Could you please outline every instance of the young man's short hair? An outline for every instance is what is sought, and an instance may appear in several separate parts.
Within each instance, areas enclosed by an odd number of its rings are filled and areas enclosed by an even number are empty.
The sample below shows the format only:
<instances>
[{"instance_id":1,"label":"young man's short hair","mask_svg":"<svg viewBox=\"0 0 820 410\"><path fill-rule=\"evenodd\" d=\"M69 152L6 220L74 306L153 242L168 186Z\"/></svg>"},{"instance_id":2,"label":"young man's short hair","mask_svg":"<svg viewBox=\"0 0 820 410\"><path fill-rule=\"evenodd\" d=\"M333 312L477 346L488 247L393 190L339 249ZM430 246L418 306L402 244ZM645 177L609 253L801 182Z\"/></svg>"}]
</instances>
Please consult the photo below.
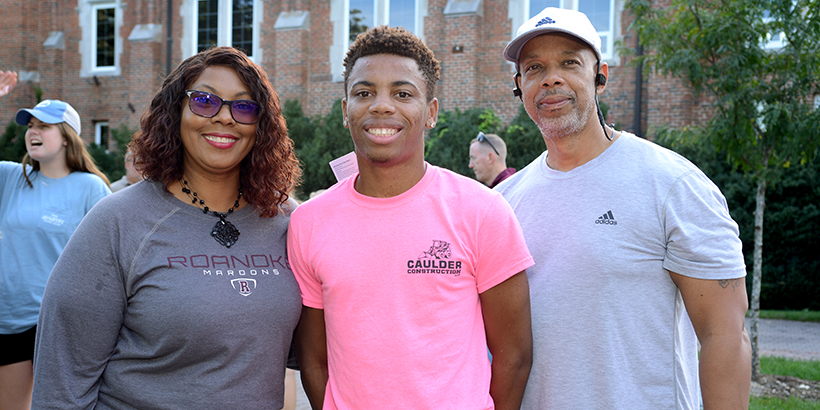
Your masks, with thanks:
<instances>
[{"instance_id":1,"label":"young man's short hair","mask_svg":"<svg viewBox=\"0 0 820 410\"><path fill-rule=\"evenodd\" d=\"M346 54L344 61L345 70L344 77L345 95L347 96L348 79L355 62L360 58L377 54L391 54L410 58L416 61L426 81L428 102L434 98L436 89L436 84L440 76L440 66L431 49L425 45L423 41L410 32L401 27L378 26L374 27L359 35Z\"/></svg>"}]
</instances>

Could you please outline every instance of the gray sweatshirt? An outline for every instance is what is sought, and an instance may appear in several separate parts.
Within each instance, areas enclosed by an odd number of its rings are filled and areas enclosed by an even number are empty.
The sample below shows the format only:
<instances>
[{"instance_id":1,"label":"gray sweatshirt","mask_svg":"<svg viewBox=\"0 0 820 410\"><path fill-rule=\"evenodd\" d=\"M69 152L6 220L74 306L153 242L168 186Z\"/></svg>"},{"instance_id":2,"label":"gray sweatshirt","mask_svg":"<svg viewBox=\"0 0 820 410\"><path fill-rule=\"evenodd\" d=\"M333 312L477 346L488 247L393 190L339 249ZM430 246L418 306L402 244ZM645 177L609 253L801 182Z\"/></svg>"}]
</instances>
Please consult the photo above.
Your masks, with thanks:
<instances>
[{"instance_id":1,"label":"gray sweatshirt","mask_svg":"<svg viewBox=\"0 0 820 410\"><path fill-rule=\"evenodd\" d=\"M68 243L48 280L39 319L34 364L33 409L229 409L280 409L283 405L285 367L292 335L300 315L301 303L299 290L286 258L286 234L290 214L261 219L253 207L247 206L226 217L241 233L236 244L226 249L209 235L218 218L173 197L158 182L144 181L104 199L89 212Z\"/></svg>"}]
</instances>

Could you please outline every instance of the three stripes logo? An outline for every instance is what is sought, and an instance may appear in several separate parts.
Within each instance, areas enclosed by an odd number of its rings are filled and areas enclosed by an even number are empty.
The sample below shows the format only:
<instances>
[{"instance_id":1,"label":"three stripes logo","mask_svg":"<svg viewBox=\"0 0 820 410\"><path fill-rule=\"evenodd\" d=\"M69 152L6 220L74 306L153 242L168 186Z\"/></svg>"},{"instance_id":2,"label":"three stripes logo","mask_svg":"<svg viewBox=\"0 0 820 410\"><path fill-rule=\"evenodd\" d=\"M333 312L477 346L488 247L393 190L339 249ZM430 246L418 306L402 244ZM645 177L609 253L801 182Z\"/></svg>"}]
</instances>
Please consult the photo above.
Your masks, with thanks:
<instances>
[{"instance_id":1,"label":"three stripes logo","mask_svg":"<svg viewBox=\"0 0 820 410\"><path fill-rule=\"evenodd\" d=\"M554 24L555 22L555 20L554 20L549 17L544 17L544 18L537 22L535 26L536 28L543 25L548 24Z\"/></svg>"},{"instance_id":2,"label":"three stripes logo","mask_svg":"<svg viewBox=\"0 0 820 410\"><path fill-rule=\"evenodd\" d=\"M604 214L595 221L595 224L616 225L617 225L617 222L614 217L611 210Z\"/></svg>"}]
</instances>

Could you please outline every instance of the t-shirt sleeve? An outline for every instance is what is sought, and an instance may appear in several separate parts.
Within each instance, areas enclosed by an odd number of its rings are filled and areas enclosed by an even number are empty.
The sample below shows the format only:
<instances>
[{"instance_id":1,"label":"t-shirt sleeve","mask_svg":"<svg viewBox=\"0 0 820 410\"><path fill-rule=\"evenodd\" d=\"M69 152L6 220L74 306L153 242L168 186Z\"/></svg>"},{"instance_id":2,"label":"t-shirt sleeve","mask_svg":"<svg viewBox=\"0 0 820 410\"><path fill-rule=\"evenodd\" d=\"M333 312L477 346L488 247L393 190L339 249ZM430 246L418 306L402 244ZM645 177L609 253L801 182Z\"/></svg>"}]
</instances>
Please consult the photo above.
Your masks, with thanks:
<instances>
[{"instance_id":1,"label":"t-shirt sleeve","mask_svg":"<svg viewBox=\"0 0 820 410\"><path fill-rule=\"evenodd\" d=\"M512 209L500 193L493 192L493 197L486 206L478 232L478 238L479 250L475 272L478 292L481 293L499 284L520 272L534 265L533 259L526 245L520 225Z\"/></svg>"},{"instance_id":2,"label":"t-shirt sleeve","mask_svg":"<svg viewBox=\"0 0 820 410\"><path fill-rule=\"evenodd\" d=\"M18 172L22 173L22 166L8 161L0 161L0 200L2 200L2 197L6 184L11 181L11 176L15 170Z\"/></svg>"},{"instance_id":3,"label":"t-shirt sleeve","mask_svg":"<svg viewBox=\"0 0 820 410\"><path fill-rule=\"evenodd\" d=\"M122 326L127 300L114 239L117 231L111 214L98 206L84 218L66 246L54 267L47 283L39 317L34 360L34 376L33 407L46 409L71 408L93 408L97 400L102 373L114 351Z\"/></svg>"},{"instance_id":4,"label":"t-shirt sleeve","mask_svg":"<svg viewBox=\"0 0 820 410\"><path fill-rule=\"evenodd\" d=\"M90 174L88 190L88 194L86 198L86 207L85 211L86 213L98 202L104 197L112 193L110 189L101 178L93 174Z\"/></svg>"},{"instance_id":5,"label":"t-shirt sleeve","mask_svg":"<svg viewBox=\"0 0 820 410\"><path fill-rule=\"evenodd\" d=\"M664 205L665 229L667 241L667 250L663 265L665 269L683 275L701 279L731 279L744 277L746 273L738 226L729 213L725 198L716 185L701 172L694 170L679 178L672 187Z\"/></svg>"},{"instance_id":6,"label":"t-shirt sleeve","mask_svg":"<svg viewBox=\"0 0 820 410\"><path fill-rule=\"evenodd\" d=\"M292 215L290 221L287 238L288 260L295 277L299 286L303 305L309 307L317 309L323 309L322 290L322 285L316 276L309 259L310 254L310 240L307 232L310 228L298 209Z\"/></svg>"}]
</instances>

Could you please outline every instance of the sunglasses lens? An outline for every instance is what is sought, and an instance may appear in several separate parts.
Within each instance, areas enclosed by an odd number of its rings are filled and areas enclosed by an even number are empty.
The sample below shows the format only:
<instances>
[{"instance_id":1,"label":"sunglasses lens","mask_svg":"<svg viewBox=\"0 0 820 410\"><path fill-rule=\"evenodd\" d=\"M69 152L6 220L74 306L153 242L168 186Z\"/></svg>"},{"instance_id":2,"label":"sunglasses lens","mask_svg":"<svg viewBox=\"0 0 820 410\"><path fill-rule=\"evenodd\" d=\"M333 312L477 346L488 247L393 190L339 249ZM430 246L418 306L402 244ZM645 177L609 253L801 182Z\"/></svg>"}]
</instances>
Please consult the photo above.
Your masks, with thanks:
<instances>
[{"instance_id":1,"label":"sunglasses lens","mask_svg":"<svg viewBox=\"0 0 820 410\"><path fill-rule=\"evenodd\" d=\"M198 115L208 117L214 117L221 107L221 102L217 97L207 93L195 92L190 95L189 104L191 111Z\"/></svg>"},{"instance_id":2,"label":"sunglasses lens","mask_svg":"<svg viewBox=\"0 0 820 410\"><path fill-rule=\"evenodd\" d=\"M259 106L255 102L251 101L238 100L233 103L231 108L234 119L238 122L248 124L254 123L258 120Z\"/></svg>"}]
</instances>

